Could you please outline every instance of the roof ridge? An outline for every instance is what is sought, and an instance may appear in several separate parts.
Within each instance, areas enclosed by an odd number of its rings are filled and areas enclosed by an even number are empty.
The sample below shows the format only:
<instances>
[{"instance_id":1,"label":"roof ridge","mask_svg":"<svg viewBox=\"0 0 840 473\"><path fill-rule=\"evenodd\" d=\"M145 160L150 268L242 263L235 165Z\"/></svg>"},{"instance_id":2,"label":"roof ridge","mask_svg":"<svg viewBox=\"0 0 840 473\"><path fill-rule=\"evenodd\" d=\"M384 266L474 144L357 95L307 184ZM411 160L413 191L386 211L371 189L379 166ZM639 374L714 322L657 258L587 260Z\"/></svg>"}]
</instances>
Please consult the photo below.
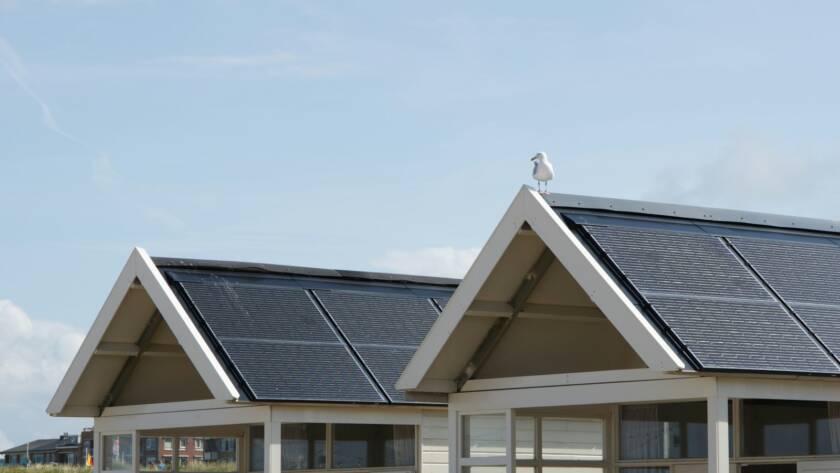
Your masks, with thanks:
<instances>
[{"instance_id":1,"label":"roof ridge","mask_svg":"<svg viewBox=\"0 0 840 473\"><path fill-rule=\"evenodd\" d=\"M549 194L541 194L544 200L553 208L562 208L611 212L695 220L721 223L754 225L766 227L816 231L836 234L840 233L840 220L825 219L750 211L657 202L570 194L553 193Z\"/></svg>"},{"instance_id":2,"label":"roof ridge","mask_svg":"<svg viewBox=\"0 0 840 473\"><path fill-rule=\"evenodd\" d=\"M345 270L261 263L167 257L151 257L157 267L192 269L217 270L285 275L290 275L364 281L362 280L393 283L403 283L442 286L456 286L460 283L460 279L431 276L349 270Z\"/></svg>"}]
</instances>

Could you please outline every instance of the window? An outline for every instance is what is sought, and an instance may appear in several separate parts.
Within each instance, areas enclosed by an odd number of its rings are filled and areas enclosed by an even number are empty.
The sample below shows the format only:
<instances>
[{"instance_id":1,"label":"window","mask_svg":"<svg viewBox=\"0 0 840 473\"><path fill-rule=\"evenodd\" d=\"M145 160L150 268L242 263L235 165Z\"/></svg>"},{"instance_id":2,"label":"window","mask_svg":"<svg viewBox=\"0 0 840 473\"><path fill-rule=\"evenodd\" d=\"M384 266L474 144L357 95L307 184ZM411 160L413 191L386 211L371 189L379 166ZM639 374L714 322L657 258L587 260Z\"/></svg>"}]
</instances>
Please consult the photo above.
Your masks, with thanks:
<instances>
[{"instance_id":1,"label":"window","mask_svg":"<svg viewBox=\"0 0 840 473\"><path fill-rule=\"evenodd\" d=\"M249 471L264 471L264 425L256 425L249 428L250 440Z\"/></svg>"},{"instance_id":2,"label":"window","mask_svg":"<svg viewBox=\"0 0 840 473\"><path fill-rule=\"evenodd\" d=\"M356 424L335 424L333 428L333 468L366 468L415 466L415 427L411 425L378 425Z\"/></svg>"},{"instance_id":3,"label":"window","mask_svg":"<svg viewBox=\"0 0 840 473\"><path fill-rule=\"evenodd\" d=\"M550 418L546 417L541 419L542 447L542 460L588 461L603 461L604 435L604 428L602 419L570 419Z\"/></svg>"},{"instance_id":4,"label":"window","mask_svg":"<svg viewBox=\"0 0 840 473\"><path fill-rule=\"evenodd\" d=\"M796 401L754 400L743 400L742 408L743 430L742 444L744 455L753 457L768 456L790 456L840 454L840 403Z\"/></svg>"},{"instance_id":5,"label":"window","mask_svg":"<svg viewBox=\"0 0 840 473\"><path fill-rule=\"evenodd\" d=\"M677 458L705 458L707 454L706 402L632 405L620 407L620 434L619 447L621 460L672 459Z\"/></svg>"},{"instance_id":6,"label":"window","mask_svg":"<svg viewBox=\"0 0 840 473\"><path fill-rule=\"evenodd\" d=\"M179 448L181 451L185 451L187 449L188 441L187 443L187 438L179 438Z\"/></svg>"},{"instance_id":7,"label":"window","mask_svg":"<svg viewBox=\"0 0 840 473\"><path fill-rule=\"evenodd\" d=\"M133 470L133 458L132 435L127 434L125 435L103 435L103 455L103 471L128 471Z\"/></svg>"},{"instance_id":8,"label":"window","mask_svg":"<svg viewBox=\"0 0 840 473\"><path fill-rule=\"evenodd\" d=\"M504 457L506 453L506 443L505 439L506 425L506 417L504 413L494 414L466 415L462 416L462 426L463 436L462 440L463 450L462 454L464 458L487 457Z\"/></svg>"},{"instance_id":9,"label":"window","mask_svg":"<svg viewBox=\"0 0 840 473\"><path fill-rule=\"evenodd\" d=\"M797 464L765 464L763 465L743 465L741 468L741 473L797 473Z\"/></svg>"},{"instance_id":10,"label":"window","mask_svg":"<svg viewBox=\"0 0 840 473\"><path fill-rule=\"evenodd\" d=\"M305 424L297 423L290 423L281 425L281 469L286 470L297 470L322 469L326 467L326 424L319 424L309 423Z\"/></svg>"},{"instance_id":11,"label":"window","mask_svg":"<svg viewBox=\"0 0 840 473\"><path fill-rule=\"evenodd\" d=\"M238 470L237 450L237 443L236 438L230 437L192 437L187 439L187 445L192 444L195 451L199 449L198 444L202 453L194 452L194 456L181 456L180 459L182 467L178 469L183 472L213 472L217 473L230 472L234 472ZM181 453L189 453L183 451Z\"/></svg>"},{"instance_id":12,"label":"window","mask_svg":"<svg viewBox=\"0 0 840 473\"><path fill-rule=\"evenodd\" d=\"M516 431L515 435L516 445L516 460L531 460L535 458L535 447L536 419L533 417L516 417ZM524 471L520 471L517 473L529 473Z\"/></svg>"},{"instance_id":13,"label":"window","mask_svg":"<svg viewBox=\"0 0 840 473\"><path fill-rule=\"evenodd\" d=\"M171 471L171 460L167 462L161 454L162 452L157 448L160 445L158 437L140 437L141 452L137 453L140 455L140 471Z\"/></svg>"},{"instance_id":14,"label":"window","mask_svg":"<svg viewBox=\"0 0 840 473\"><path fill-rule=\"evenodd\" d=\"M172 450L172 438L164 438L163 442L164 444L164 449L167 450Z\"/></svg>"}]
</instances>

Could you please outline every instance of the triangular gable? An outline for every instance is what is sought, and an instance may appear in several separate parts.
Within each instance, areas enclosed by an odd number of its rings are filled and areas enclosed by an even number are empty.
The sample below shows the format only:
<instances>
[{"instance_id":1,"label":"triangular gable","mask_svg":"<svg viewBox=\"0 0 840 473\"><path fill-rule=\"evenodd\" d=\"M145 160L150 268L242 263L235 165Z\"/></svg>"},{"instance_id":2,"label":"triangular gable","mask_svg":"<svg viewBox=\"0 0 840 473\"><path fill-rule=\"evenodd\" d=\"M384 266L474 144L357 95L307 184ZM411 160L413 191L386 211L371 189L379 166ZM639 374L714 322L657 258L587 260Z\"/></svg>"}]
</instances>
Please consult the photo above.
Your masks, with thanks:
<instances>
[{"instance_id":1,"label":"triangular gable","mask_svg":"<svg viewBox=\"0 0 840 473\"><path fill-rule=\"evenodd\" d=\"M649 369L666 372L682 370L686 366L683 360L565 223L533 188L523 187L515 199L442 313L398 381L397 388L411 391L452 392L456 390L456 381L448 376L444 378L429 376L430 369L437 363L452 363L464 368L475 351L476 340L466 340L457 347L447 345L473 305L482 290L523 228L527 228L544 243L547 250L564 268ZM540 259L532 255L537 261L532 269L526 269L523 273L539 271ZM478 329L473 338L482 336ZM503 264L517 264L514 260Z\"/></svg>"},{"instance_id":2,"label":"triangular gable","mask_svg":"<svg viewBox=\"0 0 840 473\"><path fill-rule=\"evenodd\" d=\"M131 296L132 286L140 284L160 316L161 321L180 346L189 362L213 397L218 400L238 400L240 393L191 319L182 306L147 253L141 248L135 247L92 326L47 408L47 413L56 416L99 416L103 405L87 402L82 405L72 405L68 403L76 389L90 389L103 390L102 386L80 386L83 375L97 351L126 350L131 344L101 343L124 301ZM101 394L106 395L113 382L109 379ZM119 359L114 363L124 363Z\"/></svg>"}]
</instances>

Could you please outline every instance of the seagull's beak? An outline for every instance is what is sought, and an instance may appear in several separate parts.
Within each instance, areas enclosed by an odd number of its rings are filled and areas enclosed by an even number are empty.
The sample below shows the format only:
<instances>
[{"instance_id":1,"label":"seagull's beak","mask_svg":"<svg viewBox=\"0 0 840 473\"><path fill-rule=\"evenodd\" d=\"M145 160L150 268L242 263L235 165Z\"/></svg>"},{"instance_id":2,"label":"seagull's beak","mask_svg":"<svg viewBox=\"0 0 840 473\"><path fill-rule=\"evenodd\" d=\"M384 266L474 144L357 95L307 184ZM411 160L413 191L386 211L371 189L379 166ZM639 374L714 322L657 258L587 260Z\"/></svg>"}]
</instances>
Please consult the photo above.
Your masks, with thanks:
<instances>
[{"instance_id":1,"label":"seagull's beak","mask_svg":"<svg viewBox=\"0 0 840 473\"><path fill-rule=\"evenodd\" d=\"M529 160L534 161L538 158L538 155L536 155Z\"/></svg>"}]
</instances>

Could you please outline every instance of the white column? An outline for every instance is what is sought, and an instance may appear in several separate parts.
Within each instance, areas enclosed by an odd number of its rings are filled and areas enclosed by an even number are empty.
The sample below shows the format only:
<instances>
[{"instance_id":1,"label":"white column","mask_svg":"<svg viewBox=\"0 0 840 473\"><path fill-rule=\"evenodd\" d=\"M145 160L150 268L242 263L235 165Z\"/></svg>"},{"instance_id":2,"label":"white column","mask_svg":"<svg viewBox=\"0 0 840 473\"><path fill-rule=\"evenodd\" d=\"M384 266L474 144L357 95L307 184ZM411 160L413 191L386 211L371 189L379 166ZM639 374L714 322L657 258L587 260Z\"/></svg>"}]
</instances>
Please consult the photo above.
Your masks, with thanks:
<instances>
[{"instance_id":1,"label":"white column","mask_svg":"<svg viewBox=\"0 0 840 473\"><path fill-rule=\"evenodd\" d=\"M448 454L449 462L448 469L449 473L457 473L460 453L460 440L462 437L462 433L460 430L460 423L458 417L458 413L455 407L450 404L448 408Z\"/></svg>"},{"instance_id":2,"label":"white column","mask_svg":"<svg viewBox=\"0 0 840 473\"><path fill-rule=\"evenodd\" d=\"M516 467L515 455L516 443L515 434L516 434L514 410L508 408L505 413L506 421L505 423L506 433L505 437L506 441L506 457L507 463L506 467L507 473L515 473Z\"/></svg>"},{"instance_id":3,"label":"white column","mask_svg":"<svg viewBox=\"0 0 840 473\"><path fill-rule=\"evenodd\" d=\"M279 421L270 420L264 424L264 469L265 473L281 473L281 425Z\"/></svg>"},{"instance_id":4,"label":"white column","mask_svg":"<svg viewBox=\"0 0 840 473\"><path fill-rule=\"evenodd\" d=\"M93 459L93 473L101 473L102 469L101 468L102 459L104 456L102 450L101 436L99 431L96 427L96 419L94 419L94 423L93 442L94 442L92 455Z\"/></svg>"},{"instance_id":5,"label":"white column","mask_svg":"<svg viewBox=\"0 0 840 473\"><path fill-rule=\"evenodd\" d=\"M710 395L707 400L708 442L708 473L729 473L730 452L729 451L728 416L728 401L726 397L719 394L716 389L714 394Z\"/></svg>"}]
</instances>

